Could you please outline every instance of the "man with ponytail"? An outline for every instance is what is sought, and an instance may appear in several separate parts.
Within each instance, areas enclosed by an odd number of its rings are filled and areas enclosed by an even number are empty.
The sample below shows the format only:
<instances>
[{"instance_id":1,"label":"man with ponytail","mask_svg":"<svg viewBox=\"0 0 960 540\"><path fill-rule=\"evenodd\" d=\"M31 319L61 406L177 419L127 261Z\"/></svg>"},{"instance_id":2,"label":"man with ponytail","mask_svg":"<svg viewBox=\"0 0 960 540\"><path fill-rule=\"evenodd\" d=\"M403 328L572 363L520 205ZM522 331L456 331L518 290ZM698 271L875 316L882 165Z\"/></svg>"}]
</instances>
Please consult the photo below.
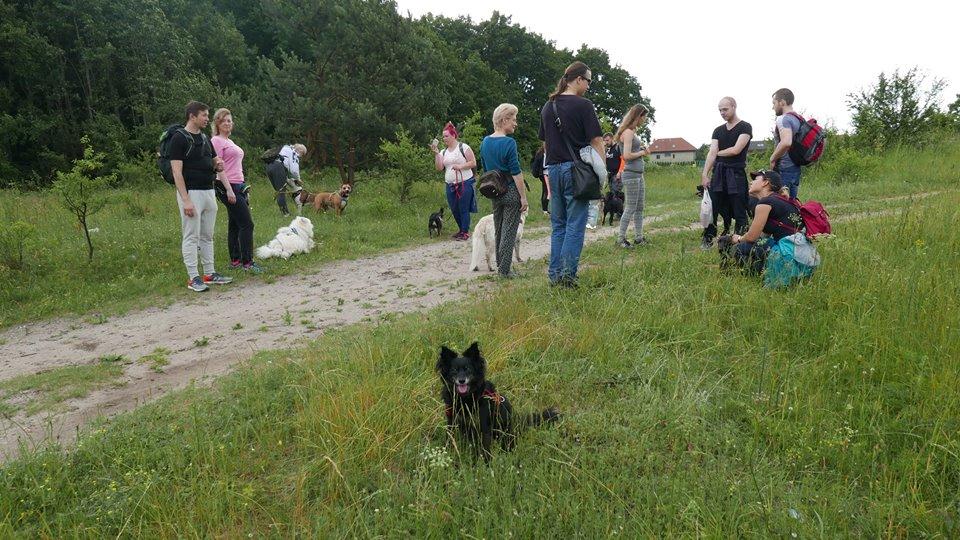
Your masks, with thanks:
<instances>
[{"instance_id":1,"label":"man with ponytail","mask_svg":"<svg viewBox=\"0 0 960 540\"><path fill-rule=\"evenodd\" d=\"M578 155L571 154L569 148L576 152L586 147L591 147L601 156L605 155L602 138L602 130L593 103L582 96L590 88L592 72L584 62L576 61L567 67L555 90L541 110L539 137L546 145L546 163L550 185L551 251L548 272L551 285L575 288L577 284L577 272L585 234L589 201L574 199L572 171L575 160L580 159Z\"/></svg>"}]
</instances>

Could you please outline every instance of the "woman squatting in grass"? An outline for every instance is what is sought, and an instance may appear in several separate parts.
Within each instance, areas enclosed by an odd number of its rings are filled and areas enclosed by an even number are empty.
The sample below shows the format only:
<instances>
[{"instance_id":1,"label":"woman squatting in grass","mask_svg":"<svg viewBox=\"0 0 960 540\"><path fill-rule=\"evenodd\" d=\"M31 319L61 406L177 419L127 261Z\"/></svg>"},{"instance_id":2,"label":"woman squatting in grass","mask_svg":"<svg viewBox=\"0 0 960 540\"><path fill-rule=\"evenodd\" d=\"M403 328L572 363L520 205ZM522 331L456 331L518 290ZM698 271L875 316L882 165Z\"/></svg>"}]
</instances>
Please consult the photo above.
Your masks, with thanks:
<instances>
[{"instance_id":1,"label":"woman squatting in grass","mask_svg":"<svg viewBox=\"0 0 960 540\"><path fill-rule=\"evenodd\" d=\"M519 162L517 143L510 135L516 130L518 109L515 105L504 103L496 108L492 117L494 133L484 138L481 144L480 152L485 171L502 171L512 176L513 182L507 182L507 192L492 201L493 205L497 266L501 277L510 278L516 276L511 270L512 257L522 213L528 208L524 181Z\"/></svg>"},{"instance_id":2,"label":"woman squatting in grass","mask_svg":"<svg viewBox=\"0 0 960 540\"><path fill-rule=\"evenodd\" d=\"M235 202L231 203L228 199L227 186L215 184L217 198L224 204L228 214L228 226L227 240L231 268L239 268L256 273L262 272L262 268L253 261L253 234L254 226L248 200L248 187L245 183L243 168L244 151L230 139L234 126L231 112L225 108L220 108L214 113L211 142L216 152L224 161L224 173L227 178L229 187L235 196Z\"/></svg>"},{"instance_id":3,"label":"woman squatting in grass","mask_svg":"<svg viewBox=\"0 0 960 540\"><path fill-rule=\"evenodd\" d=\"M763 272L767 257L774 244L803 226L802 218L797 207L779 194L784 186L780 175L775 171L762 170L750 173L752 180L749 186L749 195L757 200L753 221L748 231L742 235L735 234L730 237L730 243L727 254L732 256L736 264L752 274L759 274Z\"/></svg>"},{"instance_id":4,"label":"woman squatting in grass","mask_svg":"<svg viewBox=\"0 0 960 540\"><path fill-rule=\"evenodd\" d=\"M448 121L443 130L443 141L446 147L439 151L436 139L431 144L431 149L435 154L435 166L437 170L445 170L444 177L446 184L446 194L449 207L459 229L453 236L454 240L464 241L470 238L470 214L478 211L474 192L476 160L474 153L470 146L458 140L458 133L454 125Z\"/></svg>"},{"instance_id":5,"label":"woman squatting in grass","mask_svg":"<svg viewBox=\"0 0 960 540\"><path fill-rule=\"evenodd\" d=\"M627 248L637 245L644 245L646 241L642 234L643 214L645 201L644 156L651 155L649 149L644 148L639 138L636 134L636 130L647 122L648 116L647 108L637 103L629 110L616 134L616 139L623 159L625 163L621 176L622 183L625 196L624 208L620 223L618 237L618 245ZM633 244L626 239L627 229L631 220L634 220L634 232L635 239Z\"/></svg>"}]
</instances>

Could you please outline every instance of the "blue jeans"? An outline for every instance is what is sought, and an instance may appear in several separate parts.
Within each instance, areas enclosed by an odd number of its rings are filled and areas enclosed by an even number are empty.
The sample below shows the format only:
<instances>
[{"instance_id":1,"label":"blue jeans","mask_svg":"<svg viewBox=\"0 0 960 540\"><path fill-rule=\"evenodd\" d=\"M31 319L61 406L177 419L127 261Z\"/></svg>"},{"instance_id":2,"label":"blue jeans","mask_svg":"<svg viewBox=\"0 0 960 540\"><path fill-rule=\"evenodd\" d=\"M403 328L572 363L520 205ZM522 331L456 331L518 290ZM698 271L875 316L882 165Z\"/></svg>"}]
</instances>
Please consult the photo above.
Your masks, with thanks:
<instances>
[{"instance_id":1,"label":"blue jeans","mask_svg":"<svg viewBox=\"0 0 960 540\"><path fill-rule=\"evenodd\" d=\"M778 167L778 171L780 174L784 184L789 189L790 199L796 199L798 195L798 191L801 177L801 167L797 165L795 165L788 167Z\"/></svg>"},{"instance_id":2,"label":"blue jeans","mask_svg":"<svg viewBox=\"0 0 960 540\"><path fill-rule=\"evenodd\" d=\"M458 226L460 232L469 232L471 219L470 212L477 212L475 197L475 178L471 177L470 179L458 184L446 184L446 197L452 214Z\"/></svg>"},{"instance_id":3,"label":"blue jeans","mask_svg":"<svg viewBox=\"0 0 960 540\"><path fill-rule=\"evenodd\" d=\"M550 203L550 218L552 230L551 239L551 249L548 272L551 283L556 283L562 280L575 281L581 252L583 248L589 201L573 199L573 183L572 172L573 162L548 165L551 196Z\"/></svg>"}]
</instances>

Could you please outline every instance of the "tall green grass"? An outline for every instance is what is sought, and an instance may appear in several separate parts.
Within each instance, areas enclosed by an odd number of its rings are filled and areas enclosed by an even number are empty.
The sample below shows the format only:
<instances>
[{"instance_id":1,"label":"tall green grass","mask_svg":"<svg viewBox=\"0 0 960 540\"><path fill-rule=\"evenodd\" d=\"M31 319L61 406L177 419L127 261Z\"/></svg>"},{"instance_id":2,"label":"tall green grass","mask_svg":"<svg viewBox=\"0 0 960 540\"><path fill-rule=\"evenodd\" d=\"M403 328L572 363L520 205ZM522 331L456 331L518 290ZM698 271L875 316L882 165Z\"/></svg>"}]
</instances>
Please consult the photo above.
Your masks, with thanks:
<instances>
[{"instance_id":1,"label":"tall green grass","mask_svg":"<svg viewBox=\"0 0 960 540\"><path fill-rule=\"evenodd\" d=\"M333 332L304 349L262 353L211 389L191 389L165 398L86 434L73 450L30 452L0 469L0 535L32 537L102 536L545 537L657 536L760 537L956 537L960 532L960 287L955 278L960 236L950 224L960 220L960 197L955 179L941 196L901 201L896 213L857 218L857 205L835 212L836 237L818 244L825 263L811 280L786 291L763 290L757 279L719 271L715 253L696 250L697 239L690 232L654 235L649 248L628 252L604 243L587 247L580 290L549 289L538 265L520 279L429 313ZM477 339L489 363L489 376L522 412L556 404L565 416L558 425L525 433L513 453L497 452L490 466L476 464L462 441L447 438L433 366L440 344L462 349Z\"/></svg>"},{"instance_id":2,"label":"tall green grass","mask_svg":"<svg viewBox=\"0 0 960 540\"><path fill-rule=\"evenodd\" d=\"M93 263L86 264L82 233L51 192L0 192L0 223L9 224L19 220L31 225L37 232L26 239L23 269L15 269L0 262L0 327L65 314L85 315L94 311L107 316L130 309L169 302L188 294L180 252L180 225L173 189L158 180L113 191L108 206L91 219L96 254ZM392 179L373 173L360 177L346 213L339 219L331 214L316 216L311 209L305 214L314 220L318 247L311 254L285 261L268 260L268 275L251 279L269 279L296 272L311 272L320 262L365 256L427 242L426 220L429 214L446 205L439 176L433 182L416 184L413 201L405 206L397 203ZM862 159L853 160L848 152L804 173L801 194L835 204L939 189L955 184L960 174L960 142L948 139L940 145L920 151L901 149L871 159L870 176L858 182L849 182L850 175L842 172L862 165ZM700 177L698 169L688 167L652 167L647 176L647 202L649 207L689 208L690 221L696 218L697 206L692 193ZM262 245L274 236L276 228L289 224L277 211L272 190L258 170L250 173L256 245ZM226 213L221 205L215 235L217 270L226 271ZM531 178L529 228L548 223L539 210L539 182ZM335 189L338 183L333 174L308 176L307 184L310 189ZM480 210L474 220L491 211L489 201L479 196ZM12 258L16 245L2 245L6 258ZM136 170L121 175L128 183L138 178ZM235 271L239 288L250 276ZM455 222L448 215L446 229L452 234ZM677 215L671 223L680 226L687 218Z\"/></svg>"}]
</instances>

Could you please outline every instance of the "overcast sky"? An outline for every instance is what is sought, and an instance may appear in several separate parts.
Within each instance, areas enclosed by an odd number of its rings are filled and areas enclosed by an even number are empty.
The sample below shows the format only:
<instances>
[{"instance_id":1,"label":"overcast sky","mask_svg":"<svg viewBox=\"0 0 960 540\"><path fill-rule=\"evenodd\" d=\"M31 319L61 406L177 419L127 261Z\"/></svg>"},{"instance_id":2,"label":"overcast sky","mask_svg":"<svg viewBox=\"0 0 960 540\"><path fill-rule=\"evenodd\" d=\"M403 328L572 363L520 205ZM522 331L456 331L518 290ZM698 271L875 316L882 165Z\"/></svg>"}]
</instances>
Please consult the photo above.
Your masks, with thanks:
<instances>
[{"instance_id":1,"label":"overcast sky","mask_svg":"<svg viewBox=\"0 0 960 540\"><path fill-rule=\"evenodd\" d=\"M697 146L708 141L713 128L721 123L716 104L725 94L737 98L739 116L753 125L756 139L765 137L773 128L770 94L782 86L795 91L797 111L844 130L851 126L846 95L873 84L880 73L917 66L930 77L948 81L940 101L950 104L960 92L960 8L955 0L915 0L911 2L816 0L783 2L778 5L802 6L806 12L793 14L771 1L710 2L692 1L636 2L590 2L507 0L471 0L464 2L433 0L397 0L399 12L417 17L427 13L472 17L474 22L487 19L494 10L512 16L513 21L564 48L576 50L584 43L607 50L613 64L619 64L637 78L656 110L657 122L651 127L655 138L682 137Z\"/></svg>"}]
</instances>

